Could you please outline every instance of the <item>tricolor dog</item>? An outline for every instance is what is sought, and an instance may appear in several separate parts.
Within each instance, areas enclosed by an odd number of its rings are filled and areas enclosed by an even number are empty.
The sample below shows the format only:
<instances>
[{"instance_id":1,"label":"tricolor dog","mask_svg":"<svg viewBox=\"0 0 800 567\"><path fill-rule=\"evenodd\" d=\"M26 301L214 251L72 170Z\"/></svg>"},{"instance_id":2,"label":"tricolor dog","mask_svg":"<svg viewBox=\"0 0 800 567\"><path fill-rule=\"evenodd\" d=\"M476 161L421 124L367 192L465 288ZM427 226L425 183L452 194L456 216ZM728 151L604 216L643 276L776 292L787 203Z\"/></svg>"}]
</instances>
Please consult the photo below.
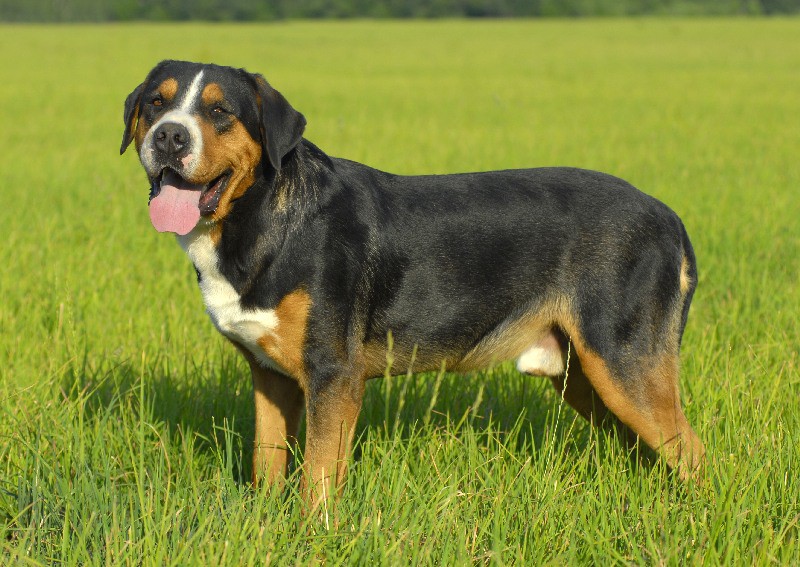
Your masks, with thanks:
<instances>
[{"instance_id":1,"label":"tricolor dog","mask_svg":"<svg viewBox=\"0 0 800 567\"><path fill-rule=\"evenodd\" d=\"M367 379L385 374L388 335L392 333L394 370L403 373L412 362L414 371L441 369L469 371L514 359L520 372L548 377L579 414L595 423L619 422L659 453L684 478L692 476L703 459L704 447L683 414L679 397L679 348L697 278L695 256L682 222L667 206L611 175L573 168L544 168L430 176L395 176L346 159L330 157L303 137L306 120L262 76L230 67L168 60L157 65L125 101L122 153L133 141L151 185L150 218L158 231L174 233L195 268L201 293L213 325L248 359L255 392L254 476L272 483L285 477L303 411L308 419L302 478L308 487L320 487L323 479L340 487Z\"/></svg>"}]
</instances>

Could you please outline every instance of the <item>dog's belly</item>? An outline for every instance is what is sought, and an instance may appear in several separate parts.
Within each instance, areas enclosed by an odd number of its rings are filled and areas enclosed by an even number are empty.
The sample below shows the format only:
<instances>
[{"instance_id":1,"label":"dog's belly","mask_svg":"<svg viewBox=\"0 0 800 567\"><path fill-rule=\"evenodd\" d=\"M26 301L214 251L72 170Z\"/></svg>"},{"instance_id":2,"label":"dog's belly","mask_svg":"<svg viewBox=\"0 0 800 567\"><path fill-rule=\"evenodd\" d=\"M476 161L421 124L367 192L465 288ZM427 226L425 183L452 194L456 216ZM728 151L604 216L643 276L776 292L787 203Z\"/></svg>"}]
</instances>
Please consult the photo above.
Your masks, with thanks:
<instances>
[{"instance_id":1,"label":"dog's belly","mask_svg":"<svg viewBox=\"0 0 800 567\"><path fill-rule=\"evenodd\" d=\"M215 326L223 335L250 351L262 365L284 372L283 368L267 355L259 342L263 343L266 337L279 340L276 331L280 322L275 309L242 309L240 296L229 282L218 270L216 249L208 233L199 227L185 236L178 236L178 241L193 263L200 275L199 286L206 306L206 310Z\"/></svg>"},{"instance_id":2,"label":"dog's belly","mask_svg":"<svg viewBox=\"0 0 800 567\"><path fill-rule=\"evenodd\" d=\"M516 360L516 366L520 372L538 376L558 376L564 373L566 366L566 353L557 335L555 322L558 318L558 302L552 302L516 319L506 321L490 333L469 352L455 367L460 370L471 370L484 368L508 360Z\"/></svg>"}]
</instances>

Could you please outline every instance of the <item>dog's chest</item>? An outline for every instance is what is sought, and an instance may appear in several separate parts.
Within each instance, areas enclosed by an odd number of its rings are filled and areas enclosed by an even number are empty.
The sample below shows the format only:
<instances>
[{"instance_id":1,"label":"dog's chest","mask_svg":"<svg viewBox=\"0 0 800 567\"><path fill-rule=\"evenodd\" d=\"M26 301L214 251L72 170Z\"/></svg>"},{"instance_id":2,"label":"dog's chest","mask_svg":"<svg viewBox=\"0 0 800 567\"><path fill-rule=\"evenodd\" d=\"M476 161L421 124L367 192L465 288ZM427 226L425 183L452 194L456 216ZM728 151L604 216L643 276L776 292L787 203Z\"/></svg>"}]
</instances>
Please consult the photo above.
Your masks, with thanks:
<instances>
[{"instance_id":1,"label":"dog's chest","mask_svg":"<svg viewBox=\"0 0 800 567\"><path fill-rule=\"evenodd\" d=\"M241 297L230 283L219 271L217 251L208 233L198 228L185 236L178 236L178 240L199 273L199 285L209 316L216 327L222 334L246 348L263 364L281 370L259 344L268 339L275 339L279 321L275 309L243 309L241 303Z\"/></svg>"}]
</instances>

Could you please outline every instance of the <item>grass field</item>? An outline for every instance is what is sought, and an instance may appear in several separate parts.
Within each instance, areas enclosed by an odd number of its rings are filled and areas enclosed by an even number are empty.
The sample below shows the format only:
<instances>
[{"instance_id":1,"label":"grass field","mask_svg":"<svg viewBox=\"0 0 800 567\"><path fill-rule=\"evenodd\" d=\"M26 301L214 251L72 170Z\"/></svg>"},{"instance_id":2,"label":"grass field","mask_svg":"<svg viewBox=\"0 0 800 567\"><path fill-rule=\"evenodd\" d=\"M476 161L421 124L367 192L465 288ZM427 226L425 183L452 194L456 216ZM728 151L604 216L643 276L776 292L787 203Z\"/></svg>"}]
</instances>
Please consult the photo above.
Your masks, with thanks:
<instances>
[{"instance_id":1,"label":"grass field","mask_svg":"<svg viewBox=\"0 0 800 567\"><path fill-rule=\"evenodd\" d=\"M0 27L0 227L0 564L377 564L516 564L631 563L788 564L800 562L800 121L800 20L644 20L629 21L296 23L256 26ZM207 322L191 265L170 236L156 234L147 219L147 182L133 154L118 157L124 98L162 57L212 61L262 72L308 119L307 137L329 153L400 173L448 172L549 165L576 165L615 173L669 204L684 220L697 252L701 277L684 342L681 384L687 416L709 449L708 479L702 487L680 485L658 464L640 465L608 437L589 428L556 396L545 379L519 376L509 364L477 375L411 376L369 383L354 460L339 508L324 517L303 517L295 494L270 494L250 488L251 389L245 365Z\"/></svg>"}]
</instances>

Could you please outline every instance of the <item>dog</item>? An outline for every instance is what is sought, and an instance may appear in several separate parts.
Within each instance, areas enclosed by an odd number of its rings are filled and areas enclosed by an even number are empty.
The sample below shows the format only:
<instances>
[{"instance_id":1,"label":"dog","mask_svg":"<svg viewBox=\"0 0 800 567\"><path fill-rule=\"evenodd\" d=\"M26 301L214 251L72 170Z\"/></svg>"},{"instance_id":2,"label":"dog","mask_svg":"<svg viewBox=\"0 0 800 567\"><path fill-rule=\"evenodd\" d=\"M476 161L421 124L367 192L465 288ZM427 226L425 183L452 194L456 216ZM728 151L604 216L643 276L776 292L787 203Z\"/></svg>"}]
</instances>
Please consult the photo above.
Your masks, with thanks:
<instances>
[{"instance_id":1,"label":"dog","mask_svg":"<svg viewBox=\"0 0 800 567\"><path fill-rule=\"evenodd\" d=\"M125 100L121 155L133 141L151 186L149 213L156 230L173 233L195 267L200 290L213 325L244 354L251 370L255 401L254 480L278 485L286 478L304 410L307 427L301 482L309 494L341 488L367 379L385 374L390 335L395 369L471 371L512 359L521 373L549 377L559 393L579 414L594 424L615 422L660 454L683 480L695 476L706 451L682 412L679 394L679 349L697 279L696 258L682 221L667 206L614 176L588 170L556 167L445 175L398 176L345 159L330 157L303 137L306 119L260 75L230 67L171 60L160 62Z\"/></svg>"}]
</instances>

